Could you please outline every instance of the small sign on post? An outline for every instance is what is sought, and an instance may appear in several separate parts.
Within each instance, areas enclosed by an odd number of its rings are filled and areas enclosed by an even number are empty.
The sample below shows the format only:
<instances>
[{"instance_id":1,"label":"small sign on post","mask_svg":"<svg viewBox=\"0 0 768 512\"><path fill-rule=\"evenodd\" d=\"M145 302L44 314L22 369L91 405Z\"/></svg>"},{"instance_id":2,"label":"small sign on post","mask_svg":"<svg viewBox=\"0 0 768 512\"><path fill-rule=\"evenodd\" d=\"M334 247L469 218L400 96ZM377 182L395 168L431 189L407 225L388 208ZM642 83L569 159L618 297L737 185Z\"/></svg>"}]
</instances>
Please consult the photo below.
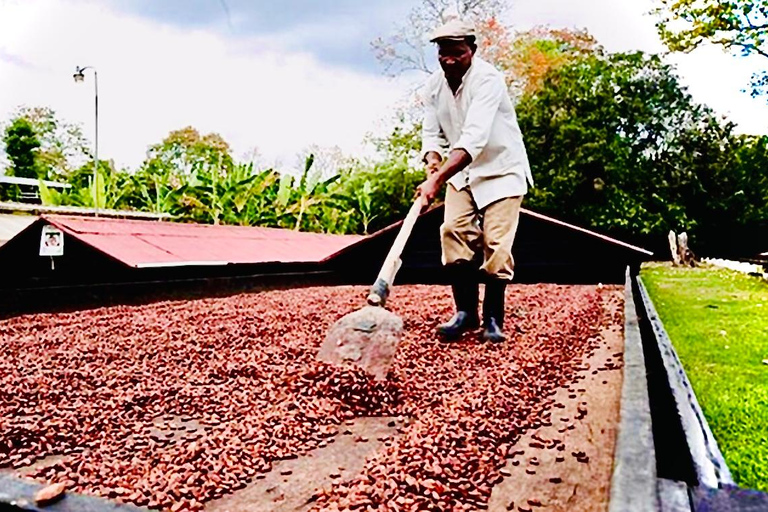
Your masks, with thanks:
<instances>
[{"instance_id":1,"label":"small sign on post","mask_svg":"<svg viewBox=\"0 0 768 512\"><path fill-rule=\"evenodd\" d=\"M48 256L52 257L57 256L62 256L64 249L64 237L62 231L54 226L47 225L42 228L40 247L40 256Z\"/></svg>"}]
</instances>

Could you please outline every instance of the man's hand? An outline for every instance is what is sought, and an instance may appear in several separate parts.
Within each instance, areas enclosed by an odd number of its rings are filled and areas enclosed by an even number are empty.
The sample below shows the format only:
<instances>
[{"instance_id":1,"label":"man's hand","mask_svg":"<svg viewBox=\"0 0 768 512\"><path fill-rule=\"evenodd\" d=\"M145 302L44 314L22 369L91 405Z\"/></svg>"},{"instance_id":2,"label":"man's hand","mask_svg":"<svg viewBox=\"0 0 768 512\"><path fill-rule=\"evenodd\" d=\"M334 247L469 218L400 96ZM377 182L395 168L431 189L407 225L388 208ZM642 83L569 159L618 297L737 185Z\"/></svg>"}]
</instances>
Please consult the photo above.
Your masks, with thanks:
<instances>
[{"instance_id":1,"label":"man's hand","mask_svg":"<svg viewBox=\"0 0 768 512\"><path fill-rule=\"evenodd\" d=\"M439 174L433 173L422 184L417 187L417 191L424 201L424 208L430 205L434 200L439 192L442 185L443 184Z\"/></svg>"},{"instance_id":2,"label":"man's hand","mask_svg":"<svg viewBox=\"0 0 768 512\"><path fill-rule=\"evenodd\" d=\"M430 204L435 198L443 185L453 176L465 168L471 163L472 159L466 150L461 148L457 149L452 149L444 164L439 159L436 170L431 170L431 164L440 157L437 153L431 152L427 154L426 159L428 179L417 188L418 193L424 200L426 206Z\"/></svg>"},{"instance_id":3,"label":"man's hand","mask_svg":"<svg viewBox=\"0 0 768 512\"><path fill-rule=\"evenodd\" d=\"M425 158L427 176L430 176L435 173L439 170L442 163L442 157L438 153L434 152L428 152Z\"/></svg>"}]
</instances>

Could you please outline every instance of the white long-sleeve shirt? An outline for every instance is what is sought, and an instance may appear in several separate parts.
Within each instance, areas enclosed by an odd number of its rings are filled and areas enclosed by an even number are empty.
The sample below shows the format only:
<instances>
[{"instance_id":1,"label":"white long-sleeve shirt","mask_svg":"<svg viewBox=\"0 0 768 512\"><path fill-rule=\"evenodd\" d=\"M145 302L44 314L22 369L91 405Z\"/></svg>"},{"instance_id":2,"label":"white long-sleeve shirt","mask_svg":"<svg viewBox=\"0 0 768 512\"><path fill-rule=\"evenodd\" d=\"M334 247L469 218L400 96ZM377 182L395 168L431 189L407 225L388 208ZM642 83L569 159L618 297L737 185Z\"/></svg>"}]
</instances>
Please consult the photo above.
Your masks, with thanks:
<instances>
[{"instance_id":1,"label":"white long-sleeve shirt","mask_svg":"<svg viewBox=\"0 0 768 512\"><path fill-rule=\"evenodd\" d=\"M432 150L443 156L452 149L465 149L473 159L466 168L448 180L458 191L468 186L479 210L501 198L525 195L528 189L528 183L533 184L528 158L514 108L508 93L503 76L495 67L475 56L458 90L454 95L442 71L438 70L429 79L426 85L425 110L422 133L423 156Z\"/></svg>"}]
</instances>

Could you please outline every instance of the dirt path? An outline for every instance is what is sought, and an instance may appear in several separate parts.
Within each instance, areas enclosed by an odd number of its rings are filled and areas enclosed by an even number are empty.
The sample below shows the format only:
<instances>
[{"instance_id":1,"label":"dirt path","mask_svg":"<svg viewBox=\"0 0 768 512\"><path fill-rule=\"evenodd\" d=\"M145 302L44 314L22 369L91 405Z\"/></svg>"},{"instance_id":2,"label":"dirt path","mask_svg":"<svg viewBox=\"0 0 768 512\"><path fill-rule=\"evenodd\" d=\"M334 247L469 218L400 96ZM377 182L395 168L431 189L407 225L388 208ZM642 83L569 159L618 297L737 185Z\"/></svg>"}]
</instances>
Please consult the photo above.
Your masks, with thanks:
<instances>
[{"instance_id":1,"label":"dirt path","mask_svg":"<svg viewBox=\"0 0 768 512\"><path fill-rule=\"evenodd\" d=\"M506 478L495 487L489 505L489 511L513 510L520 512L532 511L599 512L607 510L614 450L619 417L624 344L622 323L617 323L602 332L602 341L593 355L587 360L575 383L556 392L554 407L547 412L551 425L527 432L517 444L516 456L508 463L502 473ZM612 316L620 314L623 303L617 291L617 299L608 303L606 313Z\"/></svg>"},{"instance_id":2,"label":"dirt path","mask_svg":"<svg viewBox=\"0 0 768 512\"><path fill-rule=\"evenodd\" d=\"M207 512L288 512L309 510L313 496L318 489L330 487L334 481L351 479L361 471L368 456L380 449L386 442L398 434L398 428L404 427L404 421L391 417L368 417L349 421L340 426L339 433L335 438L329 438L329 444L299 458L277 462L269 473L260 475L256 482L237 492L206 504L205 508Z\"/></svg>"}]
</instances>

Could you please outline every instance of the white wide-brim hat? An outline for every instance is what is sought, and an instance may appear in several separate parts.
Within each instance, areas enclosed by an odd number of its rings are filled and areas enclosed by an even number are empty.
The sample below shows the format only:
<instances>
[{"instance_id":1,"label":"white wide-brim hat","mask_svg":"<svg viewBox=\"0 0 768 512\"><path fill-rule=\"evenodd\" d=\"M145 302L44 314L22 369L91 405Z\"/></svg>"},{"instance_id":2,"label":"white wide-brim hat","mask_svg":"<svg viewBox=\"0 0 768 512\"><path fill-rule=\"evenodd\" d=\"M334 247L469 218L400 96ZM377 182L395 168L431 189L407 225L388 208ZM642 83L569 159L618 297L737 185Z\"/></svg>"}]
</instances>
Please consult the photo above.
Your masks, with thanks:
<instances>
[{"instance_id":1,"label":"white wide-brim hat","mask_svg":"<svg viewBox=\"0 0 768 512\"><path fill-rule=\"evenodd\" d=\"M448 21L433 31L430 37L430 42L436 42L447 39L454 40L462 40L468 37L476 37L476 32L474 24L471 22L455 18L448 20Z\"/></svg>"}]
</instances>

